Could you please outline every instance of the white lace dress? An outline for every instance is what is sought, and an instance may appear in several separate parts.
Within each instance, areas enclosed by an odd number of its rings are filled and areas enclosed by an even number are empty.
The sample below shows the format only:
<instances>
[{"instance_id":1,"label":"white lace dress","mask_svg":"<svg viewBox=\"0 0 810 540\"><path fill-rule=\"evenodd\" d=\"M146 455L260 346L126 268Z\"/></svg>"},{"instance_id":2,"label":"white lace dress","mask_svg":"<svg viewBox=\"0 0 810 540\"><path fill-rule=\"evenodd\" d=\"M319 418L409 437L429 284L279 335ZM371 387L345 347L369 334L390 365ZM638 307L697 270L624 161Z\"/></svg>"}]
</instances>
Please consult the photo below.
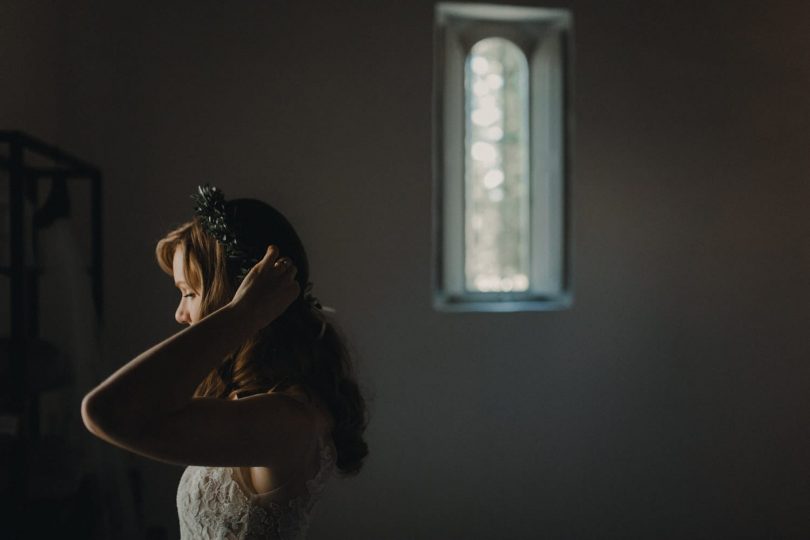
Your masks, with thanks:
<instances>
[{"instance_id":1,"label":"white lace dress","mask_svg":"<svg viewBox=\"0 0 810 540\"><path fill-rule=\"evenodd\" d=\"M334 475L336 454L331 438L321 437L319 445L319 467L316 473L304 483L303 493L296 496L289 495L294 484L287 484L265 493L255 494L248 486L240 468L225 467L187 466L180 480L177 493L177 503L181 540L228 540L245 539L300 540L306 537L310 516L328 481Z\"/></svg>"}]
</instances>

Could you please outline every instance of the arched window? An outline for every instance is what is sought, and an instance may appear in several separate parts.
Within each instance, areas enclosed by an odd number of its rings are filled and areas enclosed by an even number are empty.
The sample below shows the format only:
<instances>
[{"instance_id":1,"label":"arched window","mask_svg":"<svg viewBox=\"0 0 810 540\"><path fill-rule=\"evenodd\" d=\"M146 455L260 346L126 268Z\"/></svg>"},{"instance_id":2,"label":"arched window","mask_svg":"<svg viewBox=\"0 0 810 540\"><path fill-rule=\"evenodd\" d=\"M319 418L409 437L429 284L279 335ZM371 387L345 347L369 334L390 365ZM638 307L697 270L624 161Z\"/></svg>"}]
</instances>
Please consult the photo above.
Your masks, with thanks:
<instances>
[{"instance_id":1,"label":"arched window","mask_svg":"<svg viewBox=\"0 0 810 540\"><path fill-rule=\"evenodd\" d=\"M569 196L570 158L570 47L571 15L567 10L478 4L439 3L436 7L434 110L434 307L441 310L513 311L562 309L572 304Z\"/></svg>"},{"instance_id":2,"label":"arched window","mask_svg":"<svg viewBox=\"0 0 810 540\"><path fill-rule=\"evenodd\" d=\"M465 290L479 292L528 290L530 270L529 198L528 63L522 51L511 41L498 37L482 39L473 46L466 59L465 88Z\"/></svg>"}]
</instances>

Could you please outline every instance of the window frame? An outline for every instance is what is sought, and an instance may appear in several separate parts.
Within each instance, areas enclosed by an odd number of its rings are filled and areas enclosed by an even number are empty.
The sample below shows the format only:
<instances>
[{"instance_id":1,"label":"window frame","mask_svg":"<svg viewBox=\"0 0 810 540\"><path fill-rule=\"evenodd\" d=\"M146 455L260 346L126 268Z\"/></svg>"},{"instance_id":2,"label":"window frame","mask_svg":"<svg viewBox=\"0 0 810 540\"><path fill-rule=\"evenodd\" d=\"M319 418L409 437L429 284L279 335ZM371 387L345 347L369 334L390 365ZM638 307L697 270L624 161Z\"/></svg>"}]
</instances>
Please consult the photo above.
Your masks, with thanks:
<instances>
[{"instance_id":1,"label":"window frame","mask_svg":"<svg viewBox=\"0 0 810 540\"><path fill-rule=\"evenodd\" d=\"M434 33L433 160L433 306L438 311L542 311L567 309L573 302L570 201L572 118L571 103L572 43L572 16L568 10L479 4L444 3L436 4ZM522 292L486 292L466 291L464 285L465 157L465 67L468 55L475 44L489 37L501 37L514 43L525 54L529 69L530 236L531 264L530 289ZM557 290L537 291L542 265L541 249L558 251L557 269L546 268L546 286L553 282ZM554 125L540 123L539 117L546 113ZM543 229L542 222L553 225Z\"/></svg>"}]
</instances>

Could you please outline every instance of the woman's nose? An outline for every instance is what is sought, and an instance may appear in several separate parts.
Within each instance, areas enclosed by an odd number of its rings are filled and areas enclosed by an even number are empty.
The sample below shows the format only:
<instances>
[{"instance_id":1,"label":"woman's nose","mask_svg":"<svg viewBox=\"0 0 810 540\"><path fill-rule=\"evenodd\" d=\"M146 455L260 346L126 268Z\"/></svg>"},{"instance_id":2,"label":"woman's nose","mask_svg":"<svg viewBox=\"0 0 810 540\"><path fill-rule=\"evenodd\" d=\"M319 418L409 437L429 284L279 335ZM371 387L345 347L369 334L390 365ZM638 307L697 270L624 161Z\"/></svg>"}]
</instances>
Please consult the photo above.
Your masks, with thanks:
<instances>
[{"instance_id":1,"label":"woman's nose","mask_svg":"<svg viewBox=\"0 0 810 540\"><path fill-rule=\"evenodd\" d=\"M180 324L190 324L190 317L188 311L184 307L182 302L178 307L176 311L175 316L176 321Z\"/></svg>"}]
</instances>

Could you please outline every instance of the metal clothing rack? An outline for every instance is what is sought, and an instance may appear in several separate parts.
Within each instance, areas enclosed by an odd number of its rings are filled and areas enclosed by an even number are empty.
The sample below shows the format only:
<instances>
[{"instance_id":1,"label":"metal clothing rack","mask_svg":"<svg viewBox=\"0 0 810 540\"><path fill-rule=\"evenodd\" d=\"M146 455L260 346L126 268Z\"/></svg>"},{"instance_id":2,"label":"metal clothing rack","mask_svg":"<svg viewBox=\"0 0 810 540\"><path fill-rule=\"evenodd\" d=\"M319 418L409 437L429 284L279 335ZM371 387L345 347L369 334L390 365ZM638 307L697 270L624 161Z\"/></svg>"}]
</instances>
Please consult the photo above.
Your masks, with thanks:
<instances>
[{"instance_id":1,"label":"metal clothing rack","mask_svg":"<svg viewBox=\"0 0 810 540\"><path fill-rule=\"evenodd\" d=\"M69 182L90 182L90 226L91 260L87 270L90 274L93 299L97 317L102 318L102 177L99 169L57 148L19 131L0 131L0 173L8 173L8 247L0 246L8 250L7 265L0 265L0 279L9 279L10 330L0 346L0 455L5 473L0 478L0 512L10 512L3 521L3 535L10 533L10 538L32 538L58 528L62 529L60 536L86 533L88 539L94 523L82 520L81 514L93 494L93 485L83 482L80 492L68 500L50 501L53 507L31 495L28 488L32 467L41 467L31 456L40 438L40 392L72 384L71 373L57 371L53 373L34 372L34 367L63 353L40 337L40 315L39 282L43 270L38 259L38 232L46 228L56 219L70 215ZM44 203L39 205L42 179L51 179L51 189ZM36 209L29 221L26 217L26 200ZM29 233L33 252L27 254Z\"/></svg>"}]
</instances>

